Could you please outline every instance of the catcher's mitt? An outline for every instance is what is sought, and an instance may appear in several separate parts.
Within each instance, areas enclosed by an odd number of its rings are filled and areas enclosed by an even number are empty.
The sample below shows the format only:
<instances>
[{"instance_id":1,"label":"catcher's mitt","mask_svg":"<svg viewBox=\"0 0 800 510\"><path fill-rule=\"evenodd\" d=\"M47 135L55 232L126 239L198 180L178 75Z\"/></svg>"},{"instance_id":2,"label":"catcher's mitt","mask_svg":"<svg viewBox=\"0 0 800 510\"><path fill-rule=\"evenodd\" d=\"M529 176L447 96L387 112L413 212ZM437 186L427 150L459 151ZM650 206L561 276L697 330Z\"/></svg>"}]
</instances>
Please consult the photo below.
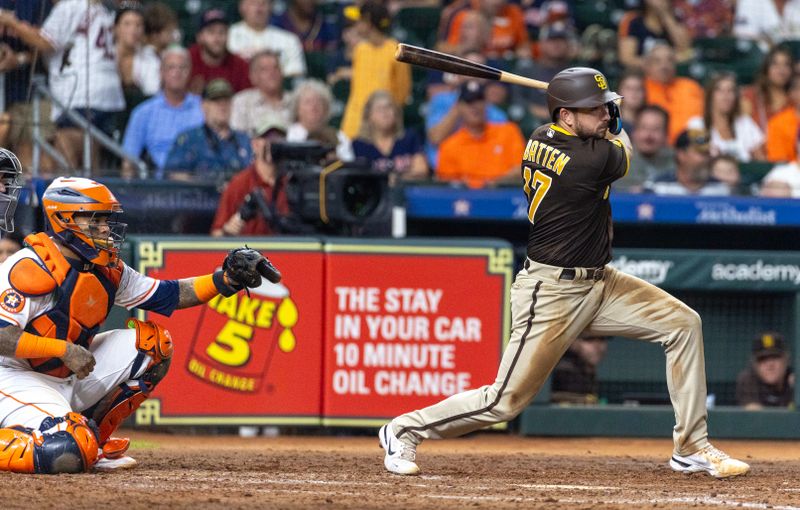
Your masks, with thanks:
<instances>
[{"instance_id":1,"label":"catcher's mitt","mask_svg":"<svg viewBox=\"0 0 800 510\"><path fill-rule=\"evenodd\" d=\"M223 262L223 270L228 279L244 287L253 288L260 286L262 282L262 276L273 283L278 283L281 279L281 273L271 264L267 258L257 251L246 247L238 248L230 251Z\"/></svg>"}]
</instances>

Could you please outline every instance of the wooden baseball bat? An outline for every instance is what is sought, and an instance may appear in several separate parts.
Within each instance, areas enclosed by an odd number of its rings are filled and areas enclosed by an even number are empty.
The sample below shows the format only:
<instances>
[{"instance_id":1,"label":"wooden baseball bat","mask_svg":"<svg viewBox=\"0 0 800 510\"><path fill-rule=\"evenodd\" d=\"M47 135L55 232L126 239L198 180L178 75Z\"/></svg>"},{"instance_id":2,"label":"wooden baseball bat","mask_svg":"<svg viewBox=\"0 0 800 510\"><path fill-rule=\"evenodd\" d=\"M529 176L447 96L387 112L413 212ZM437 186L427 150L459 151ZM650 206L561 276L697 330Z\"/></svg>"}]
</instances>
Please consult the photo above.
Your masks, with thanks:
<instances>
[{"instance_id":1,"label":"wooden baseball bat","mask_svg":"<svg viewBox=\"0 0 800 510\"><path fill-rule=\"evenodd\" d=\"M401 62L451 73L453 74L504 82L538 89L547 90L548 83L501 70L493 67L468 60L463 58L417 46L399 43L395 53L395 59Z\"/></svg>"}]
</instances>

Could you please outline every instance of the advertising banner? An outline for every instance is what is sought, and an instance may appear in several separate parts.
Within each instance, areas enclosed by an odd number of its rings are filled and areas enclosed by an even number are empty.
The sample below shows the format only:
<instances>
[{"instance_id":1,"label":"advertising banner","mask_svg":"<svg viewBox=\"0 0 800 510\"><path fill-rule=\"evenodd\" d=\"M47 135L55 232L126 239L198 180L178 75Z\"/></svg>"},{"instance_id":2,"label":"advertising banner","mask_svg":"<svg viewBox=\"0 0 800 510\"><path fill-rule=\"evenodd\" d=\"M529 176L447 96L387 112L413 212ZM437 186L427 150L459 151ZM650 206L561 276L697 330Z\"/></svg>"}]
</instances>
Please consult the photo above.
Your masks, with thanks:
<instances>
[{"instance_id":1,"label":"advertising banner","mask_svg":"<svg viewBox=\"0 0 800 510\"><path fill-rule=\"evenodd\" d=\"M326 243L325 362L323 386L323 423L329 425L376 425L393 416L435 403L451 395L494 382L503 344L508 336L508 288L511 278L512 254L510 246L500 241L479 245L391 243L358 243L332 240Z\"/></svg>"},{"instance_id":2,"label":"advertising banner","mask_svg":"<svg viewBox=\"0 0 800 510\"><path fill-rule=\"evenodd\" d=\"M730 196L721 197L693 196L664 196L649 194L631 194L615 192L610 197L615 223L689 224L696 225L795 226L800 224L800 201L789 199ZM418 185L405 188L405 196L409 218L475 219L509 221L518 220L527 222L527 199L518 186L487 189L456 188L445 186Z\"/></svg>"},{"instance_id":3,"label":"advertising banner","mask_svg":"<svg viewBox=\"0 0 800 510\"><path fill-rule=\"evenodd\" d=\"M175 349L169 373L137 411L137 424L319 424L321 408L323 254L320 241L299 239L290 241L248 242L249 247L265 252L285 276L279 285L265 281L260 287L226 298L219 296L204 305L176 311L168 318L149 312L144 318L163 324L172 334ZM208 274L219 268L228 250L243 245L239 243L204 241L178 242L166 241L139 242L139 271L155 278L168 280Z\"/></svg>"},{"instance_id":4,"label":"advertising banner","mask_svg":"<svg viewBox=\"0 0 800 510\"><path fill-rule=\"evenodd\" d=\"M611 264L621 271L636 276L661 287L670 289L725 290L741 290L767 292L800 292L800 255L788 252L742 251L657 250L637 249L616 249Z\"/></svg>"}]
</instances>

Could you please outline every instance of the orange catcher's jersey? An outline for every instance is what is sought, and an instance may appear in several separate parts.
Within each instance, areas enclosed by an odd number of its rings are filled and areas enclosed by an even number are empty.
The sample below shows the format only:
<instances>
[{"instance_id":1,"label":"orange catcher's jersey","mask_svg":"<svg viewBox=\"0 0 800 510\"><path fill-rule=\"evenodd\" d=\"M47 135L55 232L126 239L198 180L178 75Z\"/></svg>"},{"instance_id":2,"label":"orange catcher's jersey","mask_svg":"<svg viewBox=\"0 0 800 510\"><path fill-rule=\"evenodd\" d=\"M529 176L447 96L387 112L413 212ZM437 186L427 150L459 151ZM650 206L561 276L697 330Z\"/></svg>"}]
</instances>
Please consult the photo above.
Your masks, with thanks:
<instances>
[{"instance_id":1,"label":"orange catcher's jersey","mask_svg":"<svg viewBox=\"0 0 800 510\"><path fill-rule=\"evenodd\" d=\"M69 341L88 348L114 303L130 309L136 307L171 313L177 303L177 282L157 280L143 275L121 262L115 268L87 265L82 261L66 259L45 234L26 237L26 242L43 241L49 249L40 244L24 248L7 259L0 267L0 322L16 326L33 334ZM58 358L40 358L27 360L35 371L58 377L67 377L71 372ZM0 365L9 360L0 357Z\"/></svg>"}]
</instances>

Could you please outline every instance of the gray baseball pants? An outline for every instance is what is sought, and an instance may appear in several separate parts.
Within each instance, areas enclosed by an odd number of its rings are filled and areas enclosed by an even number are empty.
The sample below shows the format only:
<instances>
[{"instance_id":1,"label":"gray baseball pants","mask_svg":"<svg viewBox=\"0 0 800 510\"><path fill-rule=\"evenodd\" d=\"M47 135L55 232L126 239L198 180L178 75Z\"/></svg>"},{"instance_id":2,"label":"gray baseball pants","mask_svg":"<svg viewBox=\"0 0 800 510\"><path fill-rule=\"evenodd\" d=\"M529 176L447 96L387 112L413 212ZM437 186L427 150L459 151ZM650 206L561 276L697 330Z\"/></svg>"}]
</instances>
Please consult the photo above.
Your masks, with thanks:
<instances>
[{"instance_id":1,"label":"gray baseball pants","mask_svg":"<svg viewBox=\"0 0 800 510\"><path fill-rule=\"evenodd\" d=\"M401 441L417 445L425 439L453 438L515 417L530 403L573 340L583 332L595 335L619 336L659 343L665 348L667 385L677 421L673 431L674 453L685 456L690 455L707 446L706 382L701 319L697 313L679 300L656 286L607 266L602 280L586 279L591 270L575 267L575 279L562 279L563 268L528 261L527 268L519 271L511 289L511 337L502 357L497 377L493 384L454 395L434 405L399 416L392 421L393 430Z\"/></svg>"}]
</instances>

